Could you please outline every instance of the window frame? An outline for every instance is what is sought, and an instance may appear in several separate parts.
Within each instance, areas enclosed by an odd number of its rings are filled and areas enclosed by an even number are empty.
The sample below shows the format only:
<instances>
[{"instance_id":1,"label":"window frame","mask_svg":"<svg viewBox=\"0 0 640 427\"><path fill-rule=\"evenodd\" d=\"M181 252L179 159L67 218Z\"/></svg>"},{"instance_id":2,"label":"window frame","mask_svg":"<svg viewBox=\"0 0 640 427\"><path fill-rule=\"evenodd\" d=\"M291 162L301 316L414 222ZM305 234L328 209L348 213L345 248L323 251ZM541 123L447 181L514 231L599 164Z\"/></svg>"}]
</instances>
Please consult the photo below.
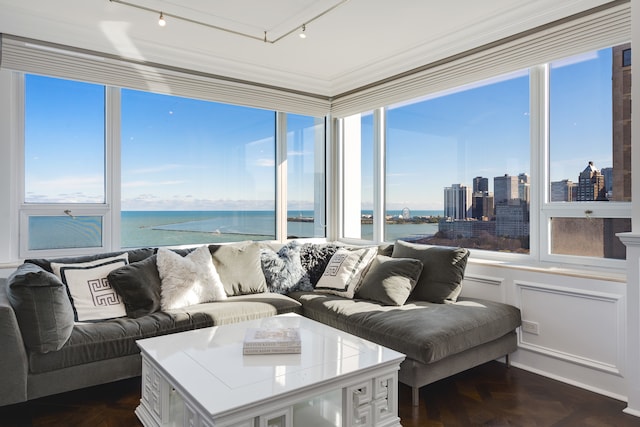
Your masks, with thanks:
<instances>
[{"instance_id":1,"label":"window frame","mask_svg":"<svg viewBox=\"0 0 640 427\"><path fill-rule=\"evenodd\" d=\"M615 270L623 270L626 264L625 260L557 254L551 253L551 218L579 217L604 218L632 218L632 202L570 202L566 203L550 202L549 145L550 141L549 110L549 79L550 69L549 63L528 67L529 72L530 124L530 178L531 182L529 235L530 249L529 254L519 254L479 250L471 250L474 258L487 260L520 264L535 264L548 263L570 267L583 266ZM374 148L376 172L384 174L384 158L385 118L386 108L375 109L380 116L374 123L374 140L383 141ZM340 240L348 243L371 244L393 243L384 241L384 223L374 224L374 241L345 238L340 232ZM376 178L373 183L374 189L374 199L385 200L385 184L383 179ZM349 143L345 141L344 122L345 118L337 118L337 127L340 131L337 136L339 145L343 149ZM384 218L384 204L374 203L374 218ZM343 161L340 172L342 186L347 185L345 165ZM339 216L340 224L346 222L343 199ZM579 52L572 52L569 56L590 51L584 49ZM343 188L341 195L350 194L349 189ZM604 49L602 47L594 47L590 50Z\"/></svg>"},{"instance_id":2,"label":"window frame","mask_svg":"<svg viewBox=\"0 0 640 427\"><path fill-rule=\"evenodd\" d=\"M105 203L25 203L25 132L26 72L8 72L14 96L11 102L15 113L10 123L12 135L13 157L17 166L14 172L17 189L11 203L15 207L16 217L10 221L14 230L18 230L13 252L21 259L41 257L56 257L93 254L121 250L121 223L119 215L121 208L121 88L102 84L105 89L105 120L104 139L105 161ZM29 235L28 224L30 216L62 216L64 215L87 216L99 216L102 220L102 244L96 247L28 250ZM274 129L276 186L274 190L275 206L275 241L287 242L287 176L286 172L287 140L286 130L288 113L272 110L275 115L276 128ZM301 238L297 240L326 240L327 228L325 221L327 209L327 148L328 144L327 117L310 116L323 121L324 139L321 147L315 146L314 166L316 170L315 188L323 187L323 191L314 202L316 211L323 207L323 217L319 219L321 228L325 231L325 237Z\"/></svg>"}]
</instances>

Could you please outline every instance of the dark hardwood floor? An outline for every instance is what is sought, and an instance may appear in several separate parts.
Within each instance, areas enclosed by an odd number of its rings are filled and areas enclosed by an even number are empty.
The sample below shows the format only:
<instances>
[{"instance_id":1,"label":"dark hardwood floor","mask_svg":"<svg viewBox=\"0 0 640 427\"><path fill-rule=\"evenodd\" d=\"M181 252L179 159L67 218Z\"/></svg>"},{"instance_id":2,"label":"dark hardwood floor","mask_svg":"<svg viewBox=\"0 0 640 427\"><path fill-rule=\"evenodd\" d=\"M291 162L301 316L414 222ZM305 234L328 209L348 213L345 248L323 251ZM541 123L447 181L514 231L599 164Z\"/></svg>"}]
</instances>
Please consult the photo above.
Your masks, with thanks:
<instances>
[{"instance_id":1,"label":"dark hardwood floor","mask_svg":"<svg viewBox=\"0 0 640 427\"><path fill-rule=\"evenodd\" d=\"M411 407L411 389L401 384L399 388L399 411L403 427L531 426L622 427L640 426L640 419L623 413L625 403L542 377L514 367L508 368L499 362L492 362L422 388L420 407ZM39 399L31 402L0 408L0 427L50 426L123 427L136 427L141 426L134 413L140 397L140 379L137 378Z\"/></svg>"}]
</instances>

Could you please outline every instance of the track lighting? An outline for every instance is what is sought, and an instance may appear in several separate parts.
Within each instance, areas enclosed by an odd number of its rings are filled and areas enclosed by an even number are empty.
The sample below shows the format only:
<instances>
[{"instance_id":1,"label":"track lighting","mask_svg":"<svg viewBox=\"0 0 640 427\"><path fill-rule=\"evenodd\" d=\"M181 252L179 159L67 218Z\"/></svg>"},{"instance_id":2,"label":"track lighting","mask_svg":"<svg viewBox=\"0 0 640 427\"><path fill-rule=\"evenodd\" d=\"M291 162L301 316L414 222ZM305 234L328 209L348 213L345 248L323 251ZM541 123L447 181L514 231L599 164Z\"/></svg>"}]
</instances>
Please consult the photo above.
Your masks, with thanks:
<instances>
[{"instance_id":1,"label":"track lighting","mask_svg":"<svg viewBox=\"0 0 640 427\"><path fill-rule=\"evenodd\" d=\"M180 21L201 26L239 36L249 39L258 40L265 43L274 44L288 36L297 32L300 38L306 38L306 24L314 22L350 0L336 0L334 4L326 9L321 11L317 15L305 20L301 27L296 26L292 27L288 30L282 28L277 36L272 37L268 37L267 30L263 30L263 34L259 35L241 31L235 28L229 28L202 21L189 17L180 15L170 11L167 12L166 16L170 17L173 21ZM159 13L158 25L162 27L166 26L166 21L164 12L142 5L136 3L140 3L133 0L108 0L109 2L116 3L156 14ZM179 2L172 2L177 6Z\"/></svg>"}]
</instances>

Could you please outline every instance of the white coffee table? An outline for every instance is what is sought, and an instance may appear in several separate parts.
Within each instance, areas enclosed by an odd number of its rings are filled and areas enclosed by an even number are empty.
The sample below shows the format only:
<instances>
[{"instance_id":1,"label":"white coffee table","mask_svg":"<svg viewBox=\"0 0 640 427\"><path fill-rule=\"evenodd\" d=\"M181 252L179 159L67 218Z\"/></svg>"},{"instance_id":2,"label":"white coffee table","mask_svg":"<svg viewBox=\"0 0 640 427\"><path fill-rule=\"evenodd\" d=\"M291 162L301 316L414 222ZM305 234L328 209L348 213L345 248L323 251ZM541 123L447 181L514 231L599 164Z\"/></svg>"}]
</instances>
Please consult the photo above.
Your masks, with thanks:
<instances>
[{"instance_id":1,"label":"white coffee table","mask_svg":"<svg viewBox=\"0 0 640 427\"><path fill-rule=\"evenodd\" d=\"M384 426L400 426L397 401L397 371L405 355L295 314L288 314L269 318L172 334L138 341L142 356L142 399L135 413L145 426L241 427ZM242 355L242 344L245 330L250 327L281 327L300 327L302 354Z\"/></svg>"}]
</instances>

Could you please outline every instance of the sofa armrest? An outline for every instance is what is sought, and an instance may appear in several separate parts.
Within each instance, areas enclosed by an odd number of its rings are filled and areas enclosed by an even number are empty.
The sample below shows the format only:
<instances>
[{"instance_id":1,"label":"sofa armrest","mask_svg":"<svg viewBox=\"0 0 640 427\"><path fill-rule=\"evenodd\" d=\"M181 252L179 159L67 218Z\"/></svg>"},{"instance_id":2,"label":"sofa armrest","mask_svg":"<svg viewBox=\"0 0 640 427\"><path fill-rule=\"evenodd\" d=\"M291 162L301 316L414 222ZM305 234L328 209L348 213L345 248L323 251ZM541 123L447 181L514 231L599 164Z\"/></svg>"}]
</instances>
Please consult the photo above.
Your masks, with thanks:
<instances>
[{"instance_id":1,"label":"sofa armrest","mask_svg":"<svg viewBox=\"0 0 640 427\"><path fill-rule=\"evenodd\" d=\"M28 361L25 347L14 310L10 304L7 295L7 279L0 278L0 345L2 349L0 352L0 376L3 384L0 388L0 406L26 401L27 399L27 385Z\"/></svg>"}]
</instances>

